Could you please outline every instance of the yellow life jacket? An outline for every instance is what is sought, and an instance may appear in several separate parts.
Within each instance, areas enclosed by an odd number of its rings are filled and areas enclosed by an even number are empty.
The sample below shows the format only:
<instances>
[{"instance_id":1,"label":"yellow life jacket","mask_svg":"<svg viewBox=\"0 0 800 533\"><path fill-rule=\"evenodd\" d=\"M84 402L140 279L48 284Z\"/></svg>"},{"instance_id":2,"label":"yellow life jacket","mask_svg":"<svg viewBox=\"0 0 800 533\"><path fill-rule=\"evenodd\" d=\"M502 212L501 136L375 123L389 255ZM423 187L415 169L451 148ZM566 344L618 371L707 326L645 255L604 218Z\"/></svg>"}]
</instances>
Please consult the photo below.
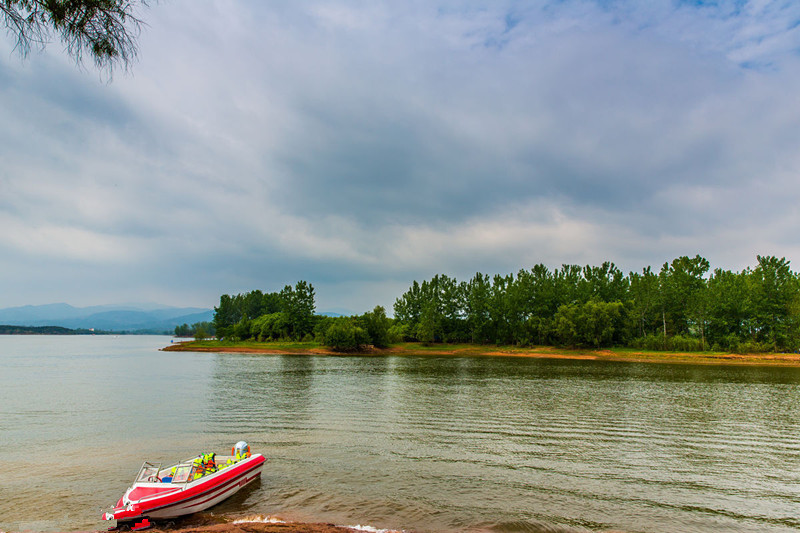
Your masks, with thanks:
<instances>
[{"instance_id":1,"label":"yellow life jacket","mask_svg":"<svg viewBox=\"0 0 800 533\"><path fill-rule=\"evenodd\" d=\"M193 480L199 479L201 477L205 474L205 464L203 459L203 455L201 454L193 460L194 472L193 476Z\"/></svg>"},{"instance_id":2,"label":"yellow life jacket","mask_svg":"<svg viewBox=\"0 0 800 533\"><path fill-rule=\"evenodd\" d=\"M208 453L202 455L206 473L212 473L217 471L217 466L215 460L216 455L214 452Z\"/></svg>"}]
</instances>

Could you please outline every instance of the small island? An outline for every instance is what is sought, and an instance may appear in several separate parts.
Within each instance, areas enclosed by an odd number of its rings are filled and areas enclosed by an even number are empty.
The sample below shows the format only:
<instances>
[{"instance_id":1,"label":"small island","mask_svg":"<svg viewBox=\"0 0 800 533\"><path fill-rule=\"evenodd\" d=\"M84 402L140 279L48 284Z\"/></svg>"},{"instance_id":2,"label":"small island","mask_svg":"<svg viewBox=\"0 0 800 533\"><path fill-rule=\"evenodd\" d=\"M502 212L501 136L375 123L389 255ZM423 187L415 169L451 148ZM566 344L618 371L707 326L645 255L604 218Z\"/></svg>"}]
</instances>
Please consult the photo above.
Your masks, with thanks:
<instances>
[{"instance_id":1,"label":"small island","mask_svg":"<svg viewBox=\"0 0 800 533\"><path fill-rule=\"evenodd\" d=\"M392 318L381 305L361 315L335 317L316 314L315 291L312 284L302 280L277 292L254 291L221 297L213 321L176 328L176 336L195 336L195 341L176 344L164 350L289 354L362 355L499 356L646 362L677 362L711 364L800 365L800 278L785 258L757 256L757 265L739 272L717 269L710 272L710 262L700 256L682 256L664 264L657 273L650 267L626 275L610 261L598 266L565 265L552 271L542 264L504 276L478 273L467 282L442 274L420 283L416 281L394 302Z\"/></svg>"}]
</instances>

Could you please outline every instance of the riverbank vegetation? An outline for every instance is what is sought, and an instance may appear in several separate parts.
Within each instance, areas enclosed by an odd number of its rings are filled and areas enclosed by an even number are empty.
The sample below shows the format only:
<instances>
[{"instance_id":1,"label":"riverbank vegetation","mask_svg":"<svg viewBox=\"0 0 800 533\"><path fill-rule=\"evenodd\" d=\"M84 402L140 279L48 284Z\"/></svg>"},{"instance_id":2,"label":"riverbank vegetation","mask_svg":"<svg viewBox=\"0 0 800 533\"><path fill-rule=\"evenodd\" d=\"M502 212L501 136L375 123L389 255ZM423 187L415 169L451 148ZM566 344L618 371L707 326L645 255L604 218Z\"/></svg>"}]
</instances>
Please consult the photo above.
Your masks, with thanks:
<instances>
[{"instance_id":1,"label":"riverbank vegetation","mask_svg":"<svg viewBox=\"0 0 800 533\"><path fill-rule=\"evenodd\" d=\"M222 297L213 322L218 336L231 340L277 341L284 340L315 342L338 351L355 351L371 345L380 349L402 341L434 345L444 343L525 347L544 346L598 349L618 346L647 351L756 353L797 351L800 347L800 278L785 258L757 256L757 265L738 272L720 269L711 271L709 261L700 256L682 256L664 264L657 273L650 267L626 275L610 261L598 266L565 265L552 271L541 264L515 274L499 275L476 274L468 281L461 281L443 274L411 285L394 303L394 318L388 318L384 308L378 306L361 316L329 317L315 314L314 287L304 280L273 293L252 292Z\"/></svg>"},{"instance_id":2,"label":"riverbank vegetation","mask_svg":"<svg viewBox=\"0 0 800 533\"><path fill-rule=\"evenodd\" d=\"M202 321L192 324L191 326L186 323L175 327L174 334L177 337L192 337L198 340L202 340L216 335L215 327L213 322Z\"/></svg>"}]
</instances>

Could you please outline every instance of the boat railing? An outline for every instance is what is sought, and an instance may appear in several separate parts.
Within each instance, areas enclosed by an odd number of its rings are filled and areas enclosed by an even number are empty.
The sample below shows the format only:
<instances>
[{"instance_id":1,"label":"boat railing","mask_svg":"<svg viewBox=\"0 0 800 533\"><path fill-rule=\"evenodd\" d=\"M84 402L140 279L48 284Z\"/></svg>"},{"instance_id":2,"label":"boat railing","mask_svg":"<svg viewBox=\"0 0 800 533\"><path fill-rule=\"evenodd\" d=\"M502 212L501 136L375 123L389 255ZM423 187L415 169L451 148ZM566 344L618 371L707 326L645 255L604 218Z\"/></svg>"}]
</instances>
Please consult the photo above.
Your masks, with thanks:
<instances>
[{"instance_id":1,"label":"boat railing","mask_svg":"<svg viewBox=\"0 0 800 533\"><path fill-rule=\"evenodd\" d=\"M197 456L193 456L182 461L180 463L162 468L163 463L148 462L144 462L135 480L136 483L186 483L199 478L195 474L198 468L194 462ZM228 466L227 461L234 458L231 456L217 456L216 471L224 469ZM203 475L213 473L206 471Z\"/></svg>"}]
</instances>

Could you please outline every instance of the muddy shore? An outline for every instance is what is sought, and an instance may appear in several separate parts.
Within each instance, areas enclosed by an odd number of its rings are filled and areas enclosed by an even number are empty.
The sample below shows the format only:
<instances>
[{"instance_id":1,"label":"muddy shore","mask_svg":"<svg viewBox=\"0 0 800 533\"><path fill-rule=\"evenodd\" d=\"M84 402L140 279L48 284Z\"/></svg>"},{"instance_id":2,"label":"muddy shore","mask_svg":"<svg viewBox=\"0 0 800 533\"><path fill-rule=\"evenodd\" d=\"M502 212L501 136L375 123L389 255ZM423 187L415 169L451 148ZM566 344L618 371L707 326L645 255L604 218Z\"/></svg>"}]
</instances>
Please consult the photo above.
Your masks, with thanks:
<instances>
[{"instance_id":1,"label":"muddy shore","mask_svg":"<svg viewBox=\"0 0 800 533\"><path fill-rule=\"evenodd\" d=\"M378 530L374 528L357 526L344 526L327 523L309 523L285 521L277 517L261 515L255 515L240 517L219 516L212 513L201 512L171 521L154 522L151 527L142 531L157 533L352 533L360 531L380 531L384 533L401 533L389 530Z\"/></svg>"},{"instance_id":2,"label":"muddy shore","mask_svg":"<svg viewBox=\"0 0 800 533\"><path fill-rule=\"evenodd\" d=\"M343 356L424 356L517 357L551 359L594 360L641 363L659 363L772 366L800 367L800 354L792 353L741 354L710 352L675 353L643 351L627 349L607 349L599 350L554 348L547 346L523 348L470 345L440 345L424 346L417 343L405 343L382 349L371 348L362 352L348 353L336 352L315 343L302 344L298 343L285 344L278 342L252 342L234 343L222 341L187 341L171 344L161 350L166 351L178 351L228 353L269 354L274 355L287 354Z\"/></svg>"}]
</instances>

